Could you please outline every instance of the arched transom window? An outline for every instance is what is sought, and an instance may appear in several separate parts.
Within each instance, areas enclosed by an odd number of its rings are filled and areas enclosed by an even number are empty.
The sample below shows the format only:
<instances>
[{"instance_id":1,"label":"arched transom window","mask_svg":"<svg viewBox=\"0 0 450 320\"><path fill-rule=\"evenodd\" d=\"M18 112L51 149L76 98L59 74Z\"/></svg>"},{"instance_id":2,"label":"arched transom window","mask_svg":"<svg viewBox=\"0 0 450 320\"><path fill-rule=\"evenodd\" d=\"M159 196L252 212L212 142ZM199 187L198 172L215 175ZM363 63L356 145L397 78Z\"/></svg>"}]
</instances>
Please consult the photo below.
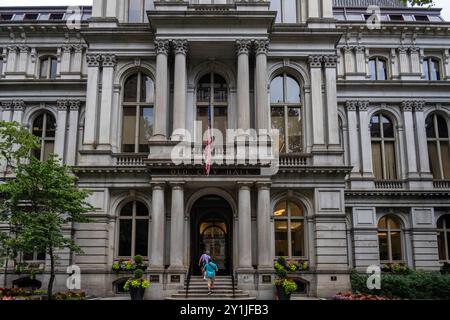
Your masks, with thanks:
<instances>
[{"instance_id":1,"label":"arched transom window","mask_svg":"<svg viewBox=\"0 0 450 320\"><path fill-rule=\"evenodd\" d=\"M37 116L34 120L32 126L32 134L39 139L40 148L34 150L34 156L41 161L45 161L49 159L51 154L54 152L56 129L56 122L54 117L50 113L46 112Z\"/></svg>"},{"instance_id":2,"label":"arched transom window","mask_svg":"<svg viewBox=\"0 0 450 320\"><path fill-rule=\"evenodd\" d=\"M439 259L442 261L450 261L450 214L447 214L440 217L437 222L438 240L439 255Z\"/></svg>"},{"instance_id":3,"label":"arched transom window","mask_svg":"<svg viewBox=\"0 0 450 320\"><path fill-rule=\"evenodd\" d=\"M300 87L298 81L286 73L283 73L272 80L270 88L271 100L271 117L272 129L279 129L279 149L281 153L299 153L303 152L302 120L302 109Z\"/></svg>"},{"instance_id":4,"label":"arched transom window","mask_svg":"<svg viewBox=\"0 0 450 320\"><path fill-rule=\"evenodd\" d=\"M385 216L380 219L378 226L378 233L379 247L380 261L384 263L403 262L402 243L402 234L401 225L399 221L396 217L390 216Z\"/></svg>"},{"instance_id":5,"label":"arched transom window","mask_svg":"<svg viewBox=\"0 0 450 320\"><path fill-rule=\"evenodd\" d=\"M149 222L149 211L146 205L139 201L133 201L128 203L121 209L119 217L119 230L118 253L118 257L132 257L136 255L140 255L145 257L148 256Z\"/></svg>"},{"instance_id":6,"label":"arched transom window","mask_svg":"<svg viewBox=\"0 0 450 320\"><path fill-rule=\"evenodd\" d=\"M148 142L153 133L153 123L154 119L153 115L154 95L154 82L149 76L141 72L138 72L127 79L124 86L123 105L123 118L122 141L122 152L130 153L149 152L149 147Z\"/></svg>"},{"instance_id":7,"label":"arched transom window","mask_svg":"<svg viewBox=\"0 0 450 320\"><path fill-rule=\"evenodd\" d=\"M376 180L397 180L396 147L396 141L393 123L386 115L379 113L381 114L374 115L371 119L371 135L372 143L373 171Z\"/></svg>"},{"instance_id":8,"label":"arched transom window","mask_svg":"<svg viewBox=\"0 0 450 320\"><path fill-rule=\"evenodd\" d=\"M289 257L287 258L298 257L305 257L305 218L303 209L295 203L289 200L283 200L277 204L274 211L275 229L275 248L276 256Z\"/></svg>"},{"instance_id":9,"label":"arched transom window","mask_svg":"<svg viewBox=\"0 0 450 320\"><path fill-rule=\"evenodd\" d=\"M450 138L449 129L445 118L438 114L431 114L426 120L426 126L428 145L428 149L430 164L430 168L435 180L450 180Z\"/></svg>"},{"instance_id":10,"label":"arched transom window","mask_svg":"<svg viewBox=\"0 0 450 320\"><path fill-rule=\"evenodd\" d=\"M226 139L226 132L228 125L228 88L226 80L221 76L215 73L208 73L201 78L197 87L197 109L196 111L198 124L196 128L196 136L197 141L201 141L208 129L208 124L210 121L212 131L218 130L222 133L223 141Z\"/></svg>"}]
</instances>

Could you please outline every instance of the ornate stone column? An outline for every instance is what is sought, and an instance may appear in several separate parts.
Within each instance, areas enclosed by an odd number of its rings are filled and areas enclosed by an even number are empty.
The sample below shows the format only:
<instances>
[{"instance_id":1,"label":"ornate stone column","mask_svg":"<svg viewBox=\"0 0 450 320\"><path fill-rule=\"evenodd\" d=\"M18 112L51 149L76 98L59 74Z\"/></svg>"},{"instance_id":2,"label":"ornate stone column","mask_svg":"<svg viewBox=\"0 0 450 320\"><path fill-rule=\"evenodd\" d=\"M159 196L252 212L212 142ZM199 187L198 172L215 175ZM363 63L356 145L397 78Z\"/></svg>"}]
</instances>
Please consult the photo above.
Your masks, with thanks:
<instances>
[{"instance_id":1,"label":"ornate stone column","mask_svg":"<svg viewBox=\"0 0 450 320\"><path fill-rule=\"evenodd\" d=\"M323 57L325 72L326 91L327 109L328 145L333 145L338 146L340 143L339 124L337 104L336 70L337 66L337 55L328 55Z\"/></svg>"},{"instance_id":2,"label":"ornate stone column","mask_svg":"<svg viewBox=\"0 0 450 320\"><path fill-rule=\"evenodd\" d=\"M403 101L402 104L402 109L404 121L405 135L405 143L407 158L406 156L407 166L407 173L408 177L417 177L418 173L417 172L416 145L415 138L415 131L413 117L413 107L415 103L414 101Z\"/></svg>"},{"instance_id":3,"label":"ornate stone column","mask_svg":"<svg viewBox=\"0 0 450 320\"><path fill-rule=\"evenodd\" d=\"M67 109L69 105L68 100L58 100L57 103L58 114L57 115L57 123L55 143L55 154L60 158L62 163L64 163L66 134L67 114Z\"/></svg>"},{"instance_id":4,"label":"ornate stone column","mask_svg":"<svg viewBox=\"0 0 450 320\"><path fill-rule=\"evenodd\" d=\"M2 112L2 120L8 122L12 120L13 109L13 105L11 101L3 101L1 102Z\"/></svg>"},{"instance_id":5,"label":"ornate stone column","mask_svg":"<svg viewBox=\"0 0 450 320\"><path fill-rule=\"evenodd\" d=\"M186 129L186 105L187 101L186 97L187 93L187 82L186 59L187 54L188 50L188 41L184 39L177 39L172 42L175 54L174 83L174 106L173 129L174 131L178 129ZM184 135L174 135L171 140L175 140L179 141L184 139Z\"/></svg>"},{"instance_id":6,"label":"ornate stone column","mask_svg":"<svg viewBox=\"0 0 450 320\"><path fill-rule=\"evenodd\" d=\"M360 145L358 137L358 131L357 108L357 101L347 101L346 104L348 124L348 128L349 146L351 146L349 150L350 154L350 165L353 167L352 172L352 176L360 176L360 152L359 147Z\"/></svg>"},{"instance_id":7,"label":"ornate stone column","mask_svg":"<svg viewBox=\"0 0 450 320\"><path fill-rule=\"evenodd\" d=\"M69 128L67 140L66 164L73 167L76 163L77 150L78 126L80 102L79 100L69 100L70 107L69 120Z\"/></svg>"},{"instance_id":8,"label":"ornate stone column","mask_svg":"<svg viewBox=\"0 0 450 320\"><path fill-rule=\"evenodd\" d=\"M418 151L419 157L419 171L421 175L431 176L430 165L429 161L428 148L427 135L425 125L425 119L423 109L425 102L420 102L414 106L414 114L416 126L417 142Z\"/></svg>"},{"instance_id":9,"label":"ornate stone column","mask_svg":"<svg viewBox=\"0 0 450 320\"><path fill-rule=\"evenodd\" d=\"M360 133L361 145L362 167L361 166L363 176L368 177L373 177L373 172L371 143L370 120L368 116L368 112L369 102L367 101L358 101L359 115ZM353 145L350 144L352 149Z\"/></svg>"},{"instance_id":10,"label":"ornate stone column","mask_svg":"<svg viewBox=\"0 0 450 320\"><path fill-rule=\"evenodd\" d=\"M30 47L26 46L20 46L20 51L18 64L18 68L17 72L24 73L26 73L27 69L28 60L28 56L30 52Z\"/></svg>"},{"instance_id":11,"label":"ornate stone column","mask_svg":"<svg viewBox=\"0 0 450 320\"><path fill-rule=\"evenodd\" d=\"M161 272L164 270L165 236L165 187L164 183L153 183L152 186L152 208L151 217L152 221L151 226L151 245L150 262L149 269L153 272Z\"/></svg>"},{"instance_id":12,"label":"ornate stone column","mask_svg":"<svg viewBox=\"0 0 450 320\"><path fill-rule=\"evenodd\" d=\"M87 89L86 98L86 107L84 137L84 144L89 145L96 145L97 141L96 132L97 134L97 123L99 78L99 69L101 61L101 55L95 54L88 54L86 58L87 59L88 71Z\"/></svg>"},{"instance_id":13,"label":"ornate stone column","mask_svg":"<svg viewBox=\"0 0 450 320\"><path fill-rule=\"evenodd\" d=\"M84 46L82 45L75 45L73 46L74 52L74 56L73 63L71 67L71 72L76 72L80 74L81 77L82 69L82 62Z\"/></svg>"},{"instance_id":14,"label":"ornate stone column","mask_svg":"<svg viewBox=\"0 0 450 320\"><path fill-rule=\"evenodd\" d=\"M313 128L313 149L318 146L324 146L325 142L325 132L323 103L322 88L322 56L309 56L308 62L310 67L311 81L311 92Z\"/></svg>"},{"instance_id":15,"label":"ornate stone column","mask_svg":"<svg viewBox=\"0 0 450 320\"><path fill-rule=\"evenodd\" d=\"M62 51L61 56L61 62L60 73L62 74L70 72L71 55L72 51L72 47L73 46L65 44L67 45L63 45L61 51Z\"/></svg>"},{"instance_id":16,"label":"ornate stone column","mask_svg":"<svg viewBox=\"0 0 450 320\"><path fill-rule=\"evenodd\" d=\"M169 44L169 40L155 40L155 48L157 56L156 59L156 86L155 97L154 120L154 131L152 140L166 140L167 135L168 105L168 62Z\"/></svg>"},{"instance_id":17,"label":"ornate stone column","mask_svg":"<svg viewBox=\"0 0 450 320\"><path fill-rule=\"evenodd\" d=\"M16 67L17 54L18 48L17 46L11 46L9 47L8 48L8 55L7 64L5 69L7 73L15 72L16 71L15 67Z\"/></svg>"},{"instance_id":18,"label":"ornate stone column","mask_svg":"<svg viewBox=\"0 0 450 320\"><path fill-rule=\"evenodd\" d=\"M249 53L251 41L243 39L244 40L237 40L236 43L237 47L238 63L237 90L237 108L238 112L237 116L238 120L238 129L248 130L250 127L250 95L249 72Z\"/></svg>"},{"instance_id":19,"label":"ornate stone column","mask_svg":"<svg viewBox=\"0 0 450 320\"><path fill-rule=\"evenodd\" d=\"M258 271L264 272L273 271L273 260L275 257L275 253L271 251L272 245L270 234L274 232L274 226L271 218L272 214L271 210L270 191L270 183L257 183L258 193L257 213L258 241Z\"/></svg>"},{"instance_id":20,"label":"ornate stone column","mask_svg":"<svg viewBox=\"0 0 450 320\"><path fill-rule=\"evenodd\" d=\"M107 54L102 56L103 71L102 72L102 86L101 103L99 119L100 121L99 140L99 144L105 146L105 148L110 148L111 144L111 130L112 108L113 88L115 65L116 67L116 56L112 54Z\"/></svg>"},{"instance_id":21,"label":"ornate stone column","mask_svg":"<svg viewBox=\"0 0 450 320\"><path fill-rule=\"evenodd\" d=\"M14 100L13 103L14 111L12 120L20 124L22 123L23 115L25 107L25 102L22 100Z\"/></svg>"},{"instance_id":22,"label":"ornate stone column","mask_svg":"<svg viewBox=\"0 0 450 320\"><path fill-rule=\"evenodd\" d=\"M268 102L267 81L267 56L269 45L269 40L255 40L256 61L255 84L255 97L256 125L257 130L267 130L270 128L269 123L269 106Z\"/></svg>"},{"instance_id":23,"label":"ornate stone column","mask_svg":"<svg viewBox=\"0 0 450 320\"><path fill-rule=\"evenodd\" d=\"M184 240L185 240L184 235L184 183L180 182L171 184L172 190L171 217L171 233L170 256L170 271L184 271L184 247L185 245Z\"/></svg>"},{"instance_id":24,"label":"ornate stone column","mask_svg":"<svg viewBox=\"0 0 450 320\"><path fill-rule=\"evenodd\" d=\"M239 190L238 209L238 248L239 252L238 269L244 272L253 271L252 262L252 252L251 245L252 241L251 230L251 183L239 183L238 186Z\"/></svg>"}]
</instances>

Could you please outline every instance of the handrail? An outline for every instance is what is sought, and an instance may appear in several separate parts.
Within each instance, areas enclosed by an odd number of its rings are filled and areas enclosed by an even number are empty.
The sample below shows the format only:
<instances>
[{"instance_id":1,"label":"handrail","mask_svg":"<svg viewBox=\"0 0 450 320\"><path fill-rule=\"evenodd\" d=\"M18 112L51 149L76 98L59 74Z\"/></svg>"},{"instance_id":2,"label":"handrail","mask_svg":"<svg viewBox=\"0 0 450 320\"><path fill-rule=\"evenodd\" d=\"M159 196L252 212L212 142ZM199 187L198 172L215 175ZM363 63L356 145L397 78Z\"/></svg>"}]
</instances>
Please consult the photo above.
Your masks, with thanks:
<instances>
[{"instance_id":1,"label":"handrail","mask_svg":"<svg viewBox=\"0 0 450 320\"><path fill-rule=\"evenodd\" d=\"M189 291L189 289L191 278L193 268L193 264L192 261L188 269L187 273L186 282L186 286L185 290L186 290L185 294L185 298L188 299Z\"/></svg>"},{"instance_id":2,"label":"handrail","mask_svg":"<svg viewBox=\"0 0 450 320\"><path fill-rule=\"evenodd\" d=\"M232 282L232 297L234 300L235 296L235 279L234 272L235 271L231 272Z\"/></svg>"}]
</instances>

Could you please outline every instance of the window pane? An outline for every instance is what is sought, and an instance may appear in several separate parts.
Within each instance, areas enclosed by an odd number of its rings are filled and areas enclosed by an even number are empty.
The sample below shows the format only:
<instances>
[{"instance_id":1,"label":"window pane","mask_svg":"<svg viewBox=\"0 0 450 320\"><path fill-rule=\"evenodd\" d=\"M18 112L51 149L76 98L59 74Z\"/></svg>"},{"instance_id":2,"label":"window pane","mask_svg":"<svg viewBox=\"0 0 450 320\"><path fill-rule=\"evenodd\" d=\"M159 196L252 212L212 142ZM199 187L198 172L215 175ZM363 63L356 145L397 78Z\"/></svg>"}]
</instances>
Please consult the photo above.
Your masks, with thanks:
<instances>
[{"instance_id":1,"label":"window pane","mask_svg":"<svg viewBox=\"0 0 450 320\"><path fill-rule=\"evenodd\" d=\"M303 216L303 210L296 204L292 202L289 203L290 207L291 216L294 217L298 217Z\"/></svg>"},{"instance_id":2,"label":"window pane","mask_svg":"<svg viewBox=\"0 0 450 320\"><path fill-rule=\"evenodd\" d=\"M446 120L441 116L440 115L436 115L438 124L438 129L439 137L442 138L448 138L449 136L447 124Z\"/></svg>"},{"instance_id":3,"label":"window pane","mask_svg":"<svg viewBox=\"0 0 450 320\"><path fill-rule=\"evenodd\" d=\"M444 141L440 143L441 149L441 153L444 177L444 179L450 179L450 150L448 141Z\"/></svg>"},{"instance_id":4,"label":"window pane","mask_svg":"<svg viewBox=\"0 0 450 320\"><path fill-rule=\"evenodd\" d=\"M300 87L297 81L294 79L290 77L288 77L286 78L287 86L287 102L290 103L300 103Z\"/></svg>"},{"instance_id":5,"label":"window pane","mask_svg":"<svg viewBox=\"0 0 450 320\"><path fill-rule=\"evenodd\" d=\"M283 202L278 203L276 207L275 206L274 214L275 218L280 217L286 217L288 216L286 208L287 208L287 204L286 201L281 201Z\"/></svg>"},{"instance_id":6,"label":"window pane","mask_svg":"<svg viewBox=\"0 0 450 320\"><path fill-rule=\"evenodd\" d=\"M298 153L302 152L302 133L301 108L289 108L288 111L289 112L288 117L288 122L289 144L289 151L291 152Z\"/></svg>"},{"instance_id":7,"label":"window pane","mask_svg":"<svg viewBox=\"0 0 450 320\"><path fill-rule=\"evenodd\" d=\"M430 74L429 65L429 61L427 60L425 60L423 64L423 65L425 80L430 80Z\"/></svg>"},{"instance_id":8,"label":"window pane","mask_svg":"<svg viewBox=\"0 0 450 320\"><path fill-rule=\"evenodd\" d=\"M271 110L271 115L272 129L278 129L279 131L279 149L281 153L286 153L285 136L285 124L284 111L284 107L272 107Z\"/></svg>"},{"instance_id":9,"label":"window pane","mask_svg":"<svg viewBox=\"0 0 450 320\"><path fill-rule=\"evenodd\" d=\"M41 60L40 73L40 78L47 78L48 76L49 65L49 61L48 58L44 58Z\"/></svg>"},{"instance_id":10,"label":"window pane","mask_svg":"<svg viewBox=\"0 0 450 320\"><path fill-rule=\"evenodd\" d=\"M224 78L219 75L215 74L214 75L214 101L217 102L227 102L228 100L228 93L227 84Z\"/></svg>"},{"instance_id":11,"label":"window pane","mask_svg":"<svg viewBox=\"0 0 450 320\"><path fill-rule=\"evenodd\" d=\"M147 206L141 202L137 201L139 202L136 202L136 216L149 216L149 214Z\"/></svg>"},{"instance_id":12,"label":"window pane","mask_svg":"<svg viewBox=\"0 0 450 320\"><path fill-rule=\"evenodd\" d=\"M440 160L438 155L437 144L434 142L429 142L428 145L428 149L430 164L431 173L432 173L434 179L442 179L440 167Z\"/></svg>"},{"instance_id":13,"label":"window pane","mask_svg":"<svg viewBox=\"0 0 450 320\"><path fill-rule=\"evenodd\" d=\"M274 103L282 103L284 102L283 85L283 78L282 76L278 76L272 80L270 89L271 97L271 102Z\"/></svg>"},{"instance_id":14,"label":"window pane","mask_svg":"<svg viewBox=\"0 0 450 320\"><path fill-rule=\"evenodd\" d=\"M199 82L197 90L197 102L210 102L210 94L211 80L211 76L212 75L208 74L204 76L203 76Z\"/></svg>"},{"instance_id":15,"label":"window pane","mask_svg":"<svg viewBox=\"0 0 450 320\"><path fill-rule=\"evenodd\" d=\"M43 159L41 160L45 161L50 159L50 155L54 153L54 142L52 141L46 141L44 144L44 150Z\"/></svg>"},{"instance_id":16,"label":"window pane","mask_svg":"<svg viewBox=\"0 0 450 320\"><path fill-rule=\"evenodd\" d=\"M148 142L152 136L153 134L153 108L142 108L140 109L139 132L139 145L140 143L139 150L141 152L148 152L149 150Z\"/></svg>"},{"instance_id":17,"label":"window pane","mask_svg":"<svg viewBox=\"0 0 450 320\"><path fill-rule=\"evenodd\" d=\"M33 135L39 137L39 138L42 137L43 125L44 114L37 116L33 123L33 130L32 128Z\"/></svg>"},{"instance_id":18,"label":"window pane","mask_svg":"<svg viewBox=\"0 0 450 320\"><path fill-rule=\"evenodd\" d=\"M46 114L46 132L45 137L48 138L55 138L56 134L56 122L54 118L54 117L49 114Z\"/></svg>"},{"instance_id":19,"label":"window pane","mask_svg":"<svg viewBox=\"0 0 450 320\"><path fill-rule=\"evenodd\" d=\"M141 102L152 103L154 102L154 85L153 80L149 77L145 75L142 75L141 82L141 95L140 99Z\"/></svg>"},{"instance_id":20,"label":"window pane","mask_svg":"<svg viewBox=\"0 0 450 320\"><path fill-rule=\"evenodd\" d=\"M128 21L131 22L141 22L141 1L143 0L129 0L129 10Z\"/></svg>"},{"instance_id":21,"label":"window pane","mask_svg":"<svg viewBox=\"0 0 450 320\"><path fill-rule=\"evenodd\" d=\"M132 228L132 220L130 219L121 219L119 223L120 224L119 231L119 256L127 257L132 255L131 250Z\"/></svg>"},{"instance_id":22,"label":"window pane","mask_svg":"<svg viewBox=\"0 0 450 320\"><path fill-rule=\"evenodd\" d=\"M374 60L370 60L369 63L369 67L371 80L375 80L377 79L376 68L376 61Z\"/></svg>"},{"instance_id":23,"label":"window pane","mask_svg":"<svg viewBox=\"0 0 450 320\"><path fill-rule=\"evenodd\" d=\"M380 116L379 118L379 115L375 115L377 116L373 116L371 120L371 136L374 137L381 137Z\"/></svg>"},{"instance_id":24,"label":"window pane","mask_svg":"<svg viewBox=\"0 0 450 320\"><path fill-rule=\"evenodd\" d=\"M289 256L288 249L288 222L286 221L276 221L275 224L275 247L276 255L279 256Z\"/></svg>"},{"instance_id":25,"label":"window pane","mask_svg":"<svg viewBox=\"0 0 450 320\"><path fill-rule=\"evenodd\" d=\"M397 178L396 162L395 149L395 143L393 142L385 142L385 155L386 175L385 179L388 180L396 180Z\"/></svg>"},{"instance_id":26,"label":"window pane","mask_svg":"<svg viewBox=\"0 0 450 320\"><path fill-rule=\"evenodd\" d=\"M389 259L388 247L387 234L386 232L379 232L378 234L379 244L379 248L380 260L383 261L388 261Z\"/></svg>"},{"instance_id":27,"label":"window pane","mask_svg":"<svg viewBox=\"0 0 450 320\"><path fill-rule=\"evenodd\" d=\"M133 254L137 255L148 256L148 226L149 224L147 219L143 219L141 220L136 220L136 230L135 249L135 253Z\"/></svg>"},{"instance_id":28,"label":"window pane","mask_svg":"<svg viewBox=\"0 0 450 320\"><path fill-rule=\"evenodd\" d=\"M400 225L397 219L390 217L386 220L388 220L389 227L392 229L400 229Z\"/></svg>"},{"instance_id":29,"label":"window pane","mask_svg":"<svg viewBox=\"0 0 450 320\"><path fill-rule=\"evenodd\" d=\"M292 256L299 257L305 256L304 251L304 226L302 221L292 221L291 224L291 228L292 250Z\"/></svg>"},{"instance_id":30,"label":"window pane","mask_svg":"<svg viewBox=\"0 0 450 320\"><path fill-rule=\"evenodd\" d=\"M373 172L376 180L382 180L383 178L382 162L381 143L379 142L372 142L372 152Z\"/></svg>"},{"instance_id":31,"label":"window pane","mask_svg":"<svg viewBox=\"0 0 450 320\"><path fill-rule=\"evenodd\" d=\"M432 115L426 119L426 125L427 137L430 138L434 138L436 137L434 123L434 116Z\"/></svg>"},{"instance_id":32,"label":"window pane","mask_svg":"<svg viewBox=\"0 0 450 320\"><path fill-rule=\"evenodd\" d=\"M23 261L33 261L34 259L34 253L32 252L30 253L23 253Z\"/></svg>"},{"instance_id":33,"label":"window pane","mask_svg":"<svg viewBox=\"0 0 450 320\"><path fill-rule=\"evenodd\" d=\"M391 232L391 236L392 254L392 259L395 261L400 261L404 259L402 259L401 244L401 233L399 232Z\"/></svg>"},{"instance_id":34,"label":"window pane","mask_svg":"<svg viewBox=\"0 0 450 320\"><path fill-rule=\"evenodd\" d=\"M128 78L126 82L125 81L124 92L124 101L127 102L137 102L137 82L138 76L137 74Z\"/></svg>"},{"instance_id":35,"label":"window pane","mask_svg":"<svg viewBox=\"0 0 450 320\"><path fill-rule=\"evenodd\" d=\"M123 110L123 130L122 134L123 146L123 152L135 152L135 147L136 113L136 107L125 107Z\"/></svg>"},{"instance_id":36,"label":"window pane","mask_svg":"<svg viewBox=\"0 0 450 320\"><path fill-rule=\"evenodd\" d=\"M53 57L51 58L50 73L50 79L56 79L57 67L57 59Z\"/></svg>"},{"instance_id":37,"label":"window pane","mask_svg":"<svg viewBox=\"0 0 450 320\"><path fill-rule=\"evenodd\" d=\"M282 0L284 1L283 6L284 4L283 21L285 23L296 23L297 21L297 0Z\"/></svg>"},{"instance_id":38,"label":"window pane","mask_svg":"<svg viewBox=\"0 0 450 320\"><path fill-rule=\"evenodd\" d=\"M153 0L145 0L145 11L154 10L154 5ZM148 17L146 11L144 14L144 21L147 22L148 22Z\"/></svg>"},{"instance_id":39,"label":"window pane","mask_svg":"<svg viewBox=\"0 0 450 320\"><path fill-rule=\"evenodd\" d=\"M439 232L438 235L438 241L439 259L441 260L445 260L447 259L446 255L445 240L445 233L443 232Z\"/></svg>"},{"instance_id":40,"label":"window pane","mask_svg":"<svg viewBox=\"0 0 450 320\"><path fill-rule=\"evenodd\" d=\"M431 75L431 80L440 80L440 71L439 62L436 60L432 60L430 61Z\"/></svg>"},{"instance_id":41,"label":"window pane","mask_svg":"<svg viewBox=\"0 0 450 320\"><path fill-rule=\"evenodd\" d=\"M385 61L381 60L378 60L378 79L376 80L386 80L387 78L386 64Z\"/></svg>"},{"instance_id":42,"label":"window pane","mask_svg":"<svg viewBox=\"0 0 450 320\"><path fill-rule=\"evenodd\" d=\"M127 216L131 217L133 213L133 202L128 202L122 209L120 215L123 216Z\"/></svg>"},{"instance_id":43,"label":"window pane","mask_svg":"<svg viewBox=\"0 0 450 320\"><path fill-rule=\"evenodd\" d=\"M44 252L40 252L38 253L37 254L37 261L44 261L46 258L46 253Z\"/></svg>"},{"instance_id":44,"label":"window pane","mask_svg":"<svg viewBox=\"0 0 450 320\"><path fill-rule=\"evenodd\" d=\"M383 129L384 137L387 138L393 138L394 136L394 129L391 121L386 117L382 115L381 117L383 122Z\"/></svg>"},{"instance_id":45,"label":"window pane","mask_svg":"<svg viewBox=\"0 0 450 320\"><path fill-rule=\"evenodd\" d=\"M387 227L387 217L385 216L386 217L382 217L379 222L378 224L378 228L382 229L386 229Z\"/></svg>"},{"instance_id":46,"label":"window pane","mask_svg":"<svg viewBox=\"0 0 450 320\"><path fill-rule=\"evenodd\" d=\"M199 142L202 141L208 127L208 113L209 107L205 107L201 106L203 107L197 107L197 122L199 122L200 126L197 130L197 136L199 140Z\"/></svg>"},{"instance_id":47,"label":"window pane","mask_svg":"<svg viewBox=\"0 0 450 320\"><path fill-rule=\"evenodd\" d=\"M227 122L227 107L216 107L218 106L214 107L214 122L213 127L215 130L219 130L222 134L223 139L225 140L226 136Z\"/></svg>"},{"instance_id":48,"label":"window pane","mask_svg":"<svg viewBox=\"0 0 450 320\"><path fill-rule=\"evenodd\" d=\"M281 14L282 16L281 7L281 0L272 0L270 3L270 10L272 11L276 11L277 13L276 19L276 23L280 23L281 21Z\"/></svg>"}]
</instances>

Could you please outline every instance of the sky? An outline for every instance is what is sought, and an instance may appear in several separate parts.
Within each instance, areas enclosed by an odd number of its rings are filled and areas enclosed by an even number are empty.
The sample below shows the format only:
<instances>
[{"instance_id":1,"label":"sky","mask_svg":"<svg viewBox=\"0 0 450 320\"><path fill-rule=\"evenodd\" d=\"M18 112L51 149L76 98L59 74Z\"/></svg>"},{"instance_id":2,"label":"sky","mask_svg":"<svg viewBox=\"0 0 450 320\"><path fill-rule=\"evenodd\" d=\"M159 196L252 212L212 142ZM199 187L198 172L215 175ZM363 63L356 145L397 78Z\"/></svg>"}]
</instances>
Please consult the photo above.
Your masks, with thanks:
<instances>
[{"instance_id":1,"label":"sky","mask_svg":"<svg viewBox=\"0 0 450 320\"><path fill-rule=\"evenodd\" d=\"M44 6L65 5L91 5L93 0L0 0L0 6L35 6L40 5ZM436 4L436 7L440 7L444 9L442 14L447 21L450 21L450 0L435 0Z\"/></svg>"}]
</instances>

